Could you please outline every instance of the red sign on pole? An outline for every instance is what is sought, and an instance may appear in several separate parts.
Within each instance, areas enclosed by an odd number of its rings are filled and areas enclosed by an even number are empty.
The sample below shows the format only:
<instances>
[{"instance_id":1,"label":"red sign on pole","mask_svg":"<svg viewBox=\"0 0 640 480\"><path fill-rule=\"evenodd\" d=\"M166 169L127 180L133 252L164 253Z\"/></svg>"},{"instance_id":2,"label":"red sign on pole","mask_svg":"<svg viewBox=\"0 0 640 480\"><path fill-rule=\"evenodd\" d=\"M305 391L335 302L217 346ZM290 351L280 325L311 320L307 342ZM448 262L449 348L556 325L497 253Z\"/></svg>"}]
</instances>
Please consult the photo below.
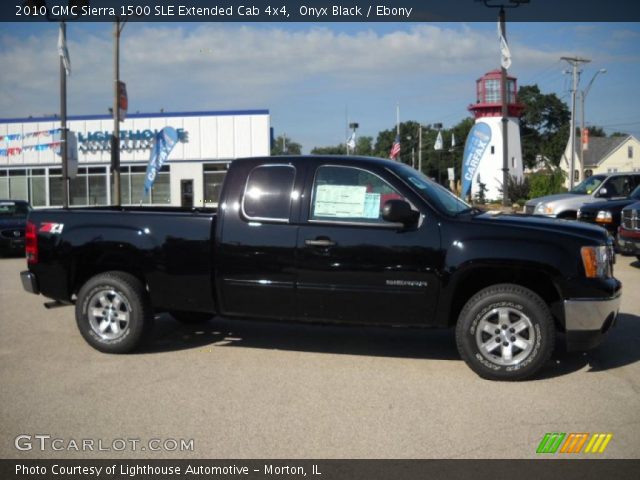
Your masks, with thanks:
<instances>
[{"instance_id":1,"label":"red sign on pole","mask_svg":"<svg viewBox=\"0 0 640 480\"><path fill-rule=\"evenodd\" d=\"M119 96L118 94L119 116L119 120L124 122L128 107L128 99L126 89L126 84L120 80L118 83L118 88Z\"/></svg>"},{"instance_id":2,"label":"red sign on pole","mask_svg":"<svg viewBox=\"0 0 640 480\"><path fill-rule=\"evenodd\" d=\"M588 150L589 140L589 130L586 128L584 128L582 134L582 138L583 150Z\"/></svg>"}]
</instances>

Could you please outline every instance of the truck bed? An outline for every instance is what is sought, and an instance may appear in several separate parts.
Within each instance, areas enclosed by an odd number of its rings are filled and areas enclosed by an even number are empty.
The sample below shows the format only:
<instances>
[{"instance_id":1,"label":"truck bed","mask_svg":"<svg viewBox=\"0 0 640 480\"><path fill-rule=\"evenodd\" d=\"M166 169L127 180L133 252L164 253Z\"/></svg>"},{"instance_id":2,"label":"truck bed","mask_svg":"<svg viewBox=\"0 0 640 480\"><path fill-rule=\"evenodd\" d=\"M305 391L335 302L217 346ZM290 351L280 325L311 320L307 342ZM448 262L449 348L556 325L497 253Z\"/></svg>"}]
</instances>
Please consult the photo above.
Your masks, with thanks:
<instances>
[{"instance_id":1,"label":"truck bed","mask_svg":"<svg viewBox=\"0 0 640 480\"><path fill-rule=\"evenodd\" d=\"M215 312L213 280L212 235L215 226L216 209L184 209L177 207L92 207L84 208L34 210L28 220L38 227L38 262L31 267L38 276L41 291L44 295L64 302L71 301L79 288L88 278L102 271L122 269L122 265L131 266L133 271L147 282L153 307L159 310L185 310Z\"/></svg>"}]
</instances>

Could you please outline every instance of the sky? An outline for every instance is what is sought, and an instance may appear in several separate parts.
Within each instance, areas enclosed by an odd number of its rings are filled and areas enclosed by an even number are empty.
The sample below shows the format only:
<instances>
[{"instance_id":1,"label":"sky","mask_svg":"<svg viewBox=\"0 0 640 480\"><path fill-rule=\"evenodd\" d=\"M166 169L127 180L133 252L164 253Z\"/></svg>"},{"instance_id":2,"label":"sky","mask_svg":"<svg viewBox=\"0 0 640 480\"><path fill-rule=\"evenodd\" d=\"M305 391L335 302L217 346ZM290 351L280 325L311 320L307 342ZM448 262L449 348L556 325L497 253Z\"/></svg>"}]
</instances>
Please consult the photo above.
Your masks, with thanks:
<instances>
[{"instance_id":1,"label":"sky","mask_svg":"<svg viewBox=\"0 0 640 480\"><path fill-rule=\"evenodd\" d=\"M475 80L500 65L496 23L131 23L125 25L121 38L120 78L127 83L130 112L151 113L164 112L269 109L275 135L283 134L301 144L306 154L315 146L335 145L345 141L347 122L359 122L358 135L376 136L380 130L394 128L398 104L401 121L413 120L425 124L442 123L446 129L470 115L466 108L475 101ZM621 131L640 136L640 23L509 23L507 17L507 37L513 58L509 74L517 77L519 85L537 84L543 93L555 93L570 106L571 77L564 73L570 66L559 57L576 56L592 59L582 67L580 89L584 89L599 68L608 70L595 80L586 100L586 123L601 126L608 132ZM59 114L59 59L57 51L58 25L43 23L0 23L0 119ZM67 33L72 72L68 80L68 115L106 114L113 101L113 26L108 23L68 22Z\"/></svg>"}]
</instances>

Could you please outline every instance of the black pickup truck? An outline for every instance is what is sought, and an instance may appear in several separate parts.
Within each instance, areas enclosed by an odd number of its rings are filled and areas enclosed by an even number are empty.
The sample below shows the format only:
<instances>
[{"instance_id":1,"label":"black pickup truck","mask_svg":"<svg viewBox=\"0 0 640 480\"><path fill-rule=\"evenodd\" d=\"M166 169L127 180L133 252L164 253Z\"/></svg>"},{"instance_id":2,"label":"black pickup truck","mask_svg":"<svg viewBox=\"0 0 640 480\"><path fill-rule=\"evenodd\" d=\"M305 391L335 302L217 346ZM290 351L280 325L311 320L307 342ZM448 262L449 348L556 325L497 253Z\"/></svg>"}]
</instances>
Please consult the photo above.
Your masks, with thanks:
<instances>
[{"instance_id":1,"label":"black pickup truck","mask_svg":"<svg viewBox=\"0 0 640 480\"><path fill-rule=\"evenodd\" d=\"M28 271L21 273L24 289L66 303L74 303L78 328L88 343L102 352L127 353L141 344L157 312L171 312L178 320L191 321L210 318L214 315L273 320L421 327L455 327L458 350L466 363L483 378L506 380L522 379L536 373L550 358L557 331L565 332L569 349L593 348L616 321L622 286L613 276L614 256L610 239L602 228L573 221L484 213L468 205L415 170L401 163L374 158L301 156L240 159L232 162L222 188L219 210L164 208L95 208L37 210L30 214L26 232Z\"/></svg>"}]
</instances>

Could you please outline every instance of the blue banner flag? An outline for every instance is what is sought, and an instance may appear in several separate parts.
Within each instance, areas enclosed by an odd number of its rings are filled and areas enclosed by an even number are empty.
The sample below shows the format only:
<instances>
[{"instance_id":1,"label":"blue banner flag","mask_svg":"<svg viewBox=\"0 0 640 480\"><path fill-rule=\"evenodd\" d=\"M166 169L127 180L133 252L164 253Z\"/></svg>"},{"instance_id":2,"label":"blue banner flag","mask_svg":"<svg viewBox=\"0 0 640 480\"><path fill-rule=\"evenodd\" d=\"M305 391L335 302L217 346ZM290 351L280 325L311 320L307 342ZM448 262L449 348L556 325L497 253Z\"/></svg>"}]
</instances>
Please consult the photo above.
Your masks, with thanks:
<instances>
[{"instance_id":1,"label":"blue banner flag","mask_svg":"<svg viewBox=\"0 0 640 480\"><path fill-rule=\"evenodd\" d=\"M149 193L154 183L157 174L168 157L178 140L178 135L176 130L171 127L165 127L157 133L152 150L148 166L146 171L144 187L145 194Z\"/></svg>"},{"instance_id":2,"label":"blue banner flag","mask_svg":"<svg viewBox=\"0 0 640 480\"><path fill-rule=\"evenodd\" d=\"M491 140L491 128L487 123L481 122L477 122L469 133L465 144L462 169L462 190L461 194L463 198L467 196L471 189L472 182L477 171L480 162L485 151Z\"/></svg>"}]
</instances>

